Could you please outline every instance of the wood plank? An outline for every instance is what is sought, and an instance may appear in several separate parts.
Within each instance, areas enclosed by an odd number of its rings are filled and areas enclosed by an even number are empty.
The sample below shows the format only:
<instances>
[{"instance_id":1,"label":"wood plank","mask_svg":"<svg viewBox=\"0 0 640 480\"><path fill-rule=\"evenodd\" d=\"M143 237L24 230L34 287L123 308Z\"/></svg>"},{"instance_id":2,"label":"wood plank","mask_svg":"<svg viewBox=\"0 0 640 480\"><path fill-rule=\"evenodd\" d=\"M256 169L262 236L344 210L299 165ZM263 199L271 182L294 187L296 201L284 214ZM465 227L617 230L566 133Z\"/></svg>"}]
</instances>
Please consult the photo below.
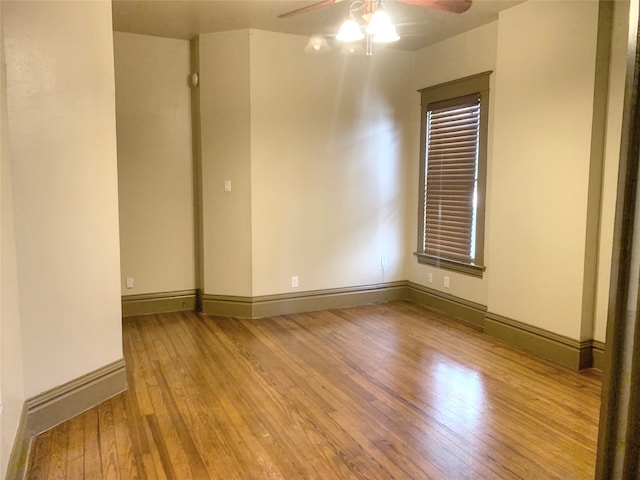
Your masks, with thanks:
<instances>
[{"instance_id":1,"label":"wood plank","mask_svg":"<svg viewBox=\"0 0 640 480\"><path fill-rule=\"evenodd\" d=\"M84 466L85 478L102 478L102 464L99 434L98 407L94 407L83 414L84 420Z\"/></svg>"},{"instance_id":2,"label":"wood plank","mask_svg":"<svg viewBox=\"0 0 640 480\"><path fill-rule=\"evenodd\" d=\"M84 454L84 416L80 414L71 419L68 423L69 438L68 441L68 450L67 459L69 463L78 458L83 458Z\"/></svg>"},{"instance_id":3,"label":"wood plank","mask_svg":"<svg viewBox=\"0 0 640 480\"><path fill-rule=\"evenodd\" d=\"M143 472L141 478L148 480L156 480L161 478L165 479L166 477L163 472L157 472L155 467L154 462L153 456L149 453L145 453L138 457L138 464L141 465L140 471Z\"/></svg>"},{"instance_id":4,"label":"wood plank","mask_svg":"<svg viewBox=\"0 0 640 480\"><path fill-rule=\"evenodd\" d=\"M125 395L121 394L111 399L111 403L113 408L113 420L115 436L118 469L122 480L136 480L140 478L139 471L135 455L133 452L132 444L129 433L128 422L124 403Z\"/></svg>"},{"instance_id":5,"label":"wood plank","mask_svg":"<svg viewBox=\"0 0 640 480\"><path fill-rule=\"evenodd\" d=\"M51 431L48 431L41 434L34 439L29 461L26 478L30 480L45 479L48 477L48 471L50 463L50 454L52 446L51 435Z\"/></svg>"},{"instance_id":6,"label":"wood plank","mask_svg":"<svg viewBox=\"0 0 640 480\"><path fill-rule=\"evenodd\" d=\"M113 415L112 401L109 400L102 403L97 407L98 411L99 431L99 444L101 459L102 478L109 480L120 480L117 450L116 446L115 429Z\"/></svg>"},{"instance_id":7,"label":"wood plank","mask_svg":"<svg viewBox=\"0 0 640 480\"><path fill-rule=\"evenodd\" d=\"M46 477L50 480L64 480L67 475L68 440L69 438L69 422L65 422L51 429L51 452L49 462L48 476Z\"/></svg>"},{"instance_id":8,"label":"wood plank","mask_svg":"<svg viewBox=\"0 0 640 480\"><path fill-rule=\"evenodd\" d=\"M168 480L174 480L177 478L174 472L174 468L164 439L154 415L148 415L144 417L144 422L150 447L150 458L153 464L153 470L158 478L162 478ZM147 456L145 464L145 471L150 471L149 458Z\"/></svg>"}]
</instances>

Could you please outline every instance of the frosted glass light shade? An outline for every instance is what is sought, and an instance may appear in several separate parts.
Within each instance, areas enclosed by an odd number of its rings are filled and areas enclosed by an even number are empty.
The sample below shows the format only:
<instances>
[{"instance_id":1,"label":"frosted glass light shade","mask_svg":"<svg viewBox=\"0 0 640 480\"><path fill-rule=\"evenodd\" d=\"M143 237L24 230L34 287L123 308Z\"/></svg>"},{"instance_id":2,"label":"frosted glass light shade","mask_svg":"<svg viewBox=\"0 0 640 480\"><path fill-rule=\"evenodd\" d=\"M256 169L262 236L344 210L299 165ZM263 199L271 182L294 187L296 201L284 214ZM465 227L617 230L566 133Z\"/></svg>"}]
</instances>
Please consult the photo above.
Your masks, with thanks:
<instances>
[{"instance_id":1,"label":"frosted glass light shade","mask_svg":"<svg viewBox=\"0 0 640 480\"><path fill-rule=\"evenodd\" d=\"M353 18L349 18L343 23L337 36L336 37L337 40L343 42L353 42L358 41L364 38L364 35L361 30L359 25L357 23Z\"/></svg>"},{"instance_id":2,"label":"frosted glass light shade","mask_svg":"<svg viewBox=\"0 0 640 480\"><path fill-rule=\"evenodd\" d=\"M390 18L386 12L382 10L376 10L371 19L366 29L367 33L372 35L372 41L375 43L387 43L399 40L399 37L396 31L396 27L392 23Z\"/></svg>"},{"instance_id":3,"label":"frosted glass light shade","mask_svg":"<svg viewBox=\"0 0 640 480\"><path fill-rule=\"evenodd\" d=\"M386 12L382 10L376 10L372 16L370 20L366 29L366 32L374 35L387 29L394 26L393 25L390 18Z\"/></svg>"}]
</instances>

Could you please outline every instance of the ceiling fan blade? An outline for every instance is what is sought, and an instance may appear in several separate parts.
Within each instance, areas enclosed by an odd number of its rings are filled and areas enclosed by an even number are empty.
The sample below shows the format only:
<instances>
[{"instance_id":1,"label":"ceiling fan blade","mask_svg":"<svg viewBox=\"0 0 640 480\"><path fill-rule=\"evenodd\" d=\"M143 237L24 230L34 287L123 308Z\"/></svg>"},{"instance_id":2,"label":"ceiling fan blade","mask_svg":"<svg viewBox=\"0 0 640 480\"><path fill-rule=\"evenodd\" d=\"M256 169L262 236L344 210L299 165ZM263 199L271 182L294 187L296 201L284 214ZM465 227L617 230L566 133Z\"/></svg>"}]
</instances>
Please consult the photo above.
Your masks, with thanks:
<instances>
[{"instance_id":1,"label":"ceiling fan blade","mask_svg":"<svg viewBox=\"0 0 640 480\"><path fill-rule=\"evenodd\" d=\"M318 9L327 6L331 5L341 0L322 0L322 1L300 8L278 15L279 18L286 18L295 15Z\"/></svg>"},{"instance_id":2,"label":"ceiling fan blade","mask_svg":"<svg viewBox=\"0 0 640 480\"><path fill-rule=\"evenodd\" d=\"M454 13L462 13L469 9L471 5L471 0L396 0L402 3L442 10Z\"/></svg>"}]
</instances>

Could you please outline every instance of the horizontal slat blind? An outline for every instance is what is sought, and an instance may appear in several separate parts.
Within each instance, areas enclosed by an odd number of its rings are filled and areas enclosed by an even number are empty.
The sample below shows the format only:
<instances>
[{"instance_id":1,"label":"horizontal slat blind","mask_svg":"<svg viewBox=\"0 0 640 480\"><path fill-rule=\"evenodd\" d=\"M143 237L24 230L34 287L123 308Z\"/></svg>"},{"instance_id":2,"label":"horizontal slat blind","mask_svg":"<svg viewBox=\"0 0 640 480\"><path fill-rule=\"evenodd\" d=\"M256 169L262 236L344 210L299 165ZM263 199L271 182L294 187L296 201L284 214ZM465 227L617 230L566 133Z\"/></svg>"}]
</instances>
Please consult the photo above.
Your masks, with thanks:
<instances>
[{"instance_id":1,"label":"horizontal slat blind","mask_svg":"<svg viewBox=\"0 0 640 480\"><path fill-rule=\"evenodd\" d=\"M474 199L477 177L477 165L480 111L480 95L469 97L462 97L459 104L451 105L449 101L447 107L427 109L426 154L424 240L424 253L435 257L473 264Z\"/></svg>"}]
</instances>

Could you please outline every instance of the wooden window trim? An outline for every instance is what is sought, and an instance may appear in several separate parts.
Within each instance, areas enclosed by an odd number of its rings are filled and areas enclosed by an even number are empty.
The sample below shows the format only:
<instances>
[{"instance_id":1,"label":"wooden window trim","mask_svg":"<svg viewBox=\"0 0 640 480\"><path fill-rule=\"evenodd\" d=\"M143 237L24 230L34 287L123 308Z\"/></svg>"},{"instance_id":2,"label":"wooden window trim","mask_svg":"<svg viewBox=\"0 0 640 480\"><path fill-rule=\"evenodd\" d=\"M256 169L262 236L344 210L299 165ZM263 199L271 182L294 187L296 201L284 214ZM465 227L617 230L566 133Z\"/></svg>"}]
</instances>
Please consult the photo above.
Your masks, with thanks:
<instances>
[{"instance_id":1,"label":"wooden window trim","mask_svg":"<svg viewBox=\"0 0 640 480\"><path fill-rule=\"evenodd\" d=\"M479 74L425 88L417 91L421 94L421 132L419 184L419 202L417 242L417 250L415 254L419 263L432 265L441 268L481 278L485 270L484 259L485 211L488 124L490 75L493 71L488 71ZM481 110L479 138L478 161L478 185L476 227L476 241L475 264L468 264L428 255L424 251L424 221L426 158L426 118L429 107L436 103L443 105L450 100L477 93L480 97Z\"/></svg>"},{"instance_id":2,"label":"wooden window trim","mask_svg":"<svg viewBox=\"0 0 640 480\"><path fill-rule=\"evenodd\" d=\"M429 265L448 270L469 275L475 277L482 278L486 267L473 264L469 264L429 255L417 252L413 254L417 257L418 263Z\"/></svg>"}]
</instances>

